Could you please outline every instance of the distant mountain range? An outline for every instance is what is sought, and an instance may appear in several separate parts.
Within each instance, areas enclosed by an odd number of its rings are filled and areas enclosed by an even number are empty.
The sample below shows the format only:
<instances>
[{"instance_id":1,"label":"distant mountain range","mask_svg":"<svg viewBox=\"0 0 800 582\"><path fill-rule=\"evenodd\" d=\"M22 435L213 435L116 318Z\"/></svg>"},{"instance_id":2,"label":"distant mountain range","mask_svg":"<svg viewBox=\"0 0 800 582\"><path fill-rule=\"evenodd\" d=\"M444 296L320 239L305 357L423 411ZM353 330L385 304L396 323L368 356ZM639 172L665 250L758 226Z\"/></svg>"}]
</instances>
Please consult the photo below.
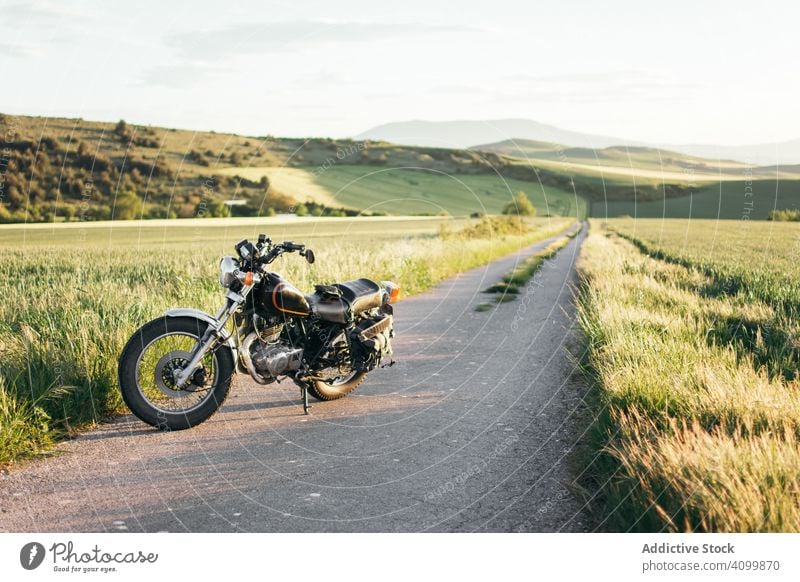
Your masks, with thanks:
<instances>
[{"instance_id":1,"label":"distant mountain range","mask_svg":"<svg viewBox=\"0 0 800 582\"><path fill-rule=\"evenodd\" d=\"M497 120L465 120L436 122L419 120L389 123L377 126L356 136L357 139L381 140L404 145L455 148L467 148L514 139L532 140L574 147L600 149L615 146L640 146L665 149L700 157L724 160L736 160L757 165L783 165L800 163L800 139L775 143L728 146L708 144L654 144L617 137L576 132L526 119L501 119Z\"/></svg>"}]
</instances>

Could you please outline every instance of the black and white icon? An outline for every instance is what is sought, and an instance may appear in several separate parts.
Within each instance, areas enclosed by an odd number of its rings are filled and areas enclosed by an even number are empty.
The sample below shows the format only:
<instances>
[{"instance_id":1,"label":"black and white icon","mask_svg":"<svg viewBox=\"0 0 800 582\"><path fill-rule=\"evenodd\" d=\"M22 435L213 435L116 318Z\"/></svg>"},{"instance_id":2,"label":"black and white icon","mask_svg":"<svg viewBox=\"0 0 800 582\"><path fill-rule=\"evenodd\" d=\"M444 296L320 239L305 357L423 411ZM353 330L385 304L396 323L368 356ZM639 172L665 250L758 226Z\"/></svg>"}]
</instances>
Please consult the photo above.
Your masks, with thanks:
<instances>
[{"instance_id":1,"label":"black and white icon","mask_svg":"<svg viewBox=\"0 0 800 582\"><path fill-rule=\"evenodd\" d=\"M27 570L33 570L40 566L44 559L45 555L45 549L43 545L37 542L30 542L23 546L20 553L20 562L23 568Z\"/></svg>"}]
</instances>

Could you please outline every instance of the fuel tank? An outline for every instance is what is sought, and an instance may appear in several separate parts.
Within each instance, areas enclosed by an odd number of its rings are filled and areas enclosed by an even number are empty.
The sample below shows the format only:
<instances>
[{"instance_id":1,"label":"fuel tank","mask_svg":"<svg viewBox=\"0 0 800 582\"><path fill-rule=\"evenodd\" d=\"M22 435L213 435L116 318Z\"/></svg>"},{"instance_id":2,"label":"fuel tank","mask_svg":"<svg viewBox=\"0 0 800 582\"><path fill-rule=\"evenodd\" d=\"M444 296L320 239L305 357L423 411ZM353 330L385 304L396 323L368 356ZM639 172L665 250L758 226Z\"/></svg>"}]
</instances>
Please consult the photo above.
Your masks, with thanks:
<instances>
[{"instance_id":1,"label":"fuel tank","mask_svg":"<svg viewBox=\"0 0 800 582\"><path fill-rule=\"evenodd\" d=\"M295 287L276 273L268 273L262 282L257 293L256 304L257 311L268 313L275 313L305 317L310 314L311 309L305 296Z\"/></svg>"}]
</instances>

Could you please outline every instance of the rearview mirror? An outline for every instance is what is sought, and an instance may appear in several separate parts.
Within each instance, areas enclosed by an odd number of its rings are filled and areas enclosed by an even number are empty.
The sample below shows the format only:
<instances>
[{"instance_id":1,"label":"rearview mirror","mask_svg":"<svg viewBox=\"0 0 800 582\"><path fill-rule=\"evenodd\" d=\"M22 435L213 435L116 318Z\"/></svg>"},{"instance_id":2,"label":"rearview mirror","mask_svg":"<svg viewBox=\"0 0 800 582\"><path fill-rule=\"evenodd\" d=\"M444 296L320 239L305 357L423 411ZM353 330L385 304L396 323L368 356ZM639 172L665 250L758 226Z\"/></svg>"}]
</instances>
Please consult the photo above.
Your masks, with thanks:
<instances>
[{"instance_id":1,"label":"rearview mirror","mask_svg":"<svg viewBox=\"0 0 800 582\"><path fill-rule=\"evenodd\" d=\"M311 249L307 249L305 252L305 257L307 261L309 264L313 264L315 261L315 257L314 253Z\"/></svg>"}]
</instances>

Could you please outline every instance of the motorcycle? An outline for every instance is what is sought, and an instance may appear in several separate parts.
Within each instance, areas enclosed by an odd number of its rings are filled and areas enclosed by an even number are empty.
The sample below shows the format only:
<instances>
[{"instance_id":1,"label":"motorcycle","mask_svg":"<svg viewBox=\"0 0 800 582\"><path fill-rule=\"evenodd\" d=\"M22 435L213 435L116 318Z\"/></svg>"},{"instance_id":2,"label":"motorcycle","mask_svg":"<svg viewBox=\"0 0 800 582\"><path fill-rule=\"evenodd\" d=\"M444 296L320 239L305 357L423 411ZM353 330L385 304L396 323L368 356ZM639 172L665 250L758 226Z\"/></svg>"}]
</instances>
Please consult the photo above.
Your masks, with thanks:
<instances>
[{"instance_id":1,"label":"motorcycle","mask_svg":"<svg viewBox=\"0 0 800 582\"><path fill-rule=\"evenodd\" d=\"M313 251L291 241L275 243L261 233L256 244L245 239L235 245L237 256L224 256L219 263L219 282L225 290L225 303L215 316L195 309L174 309L147 323L135 332L123 349L118 366L119 383L124 401L138 419L162 430L182 430L198 425L214 414L227 397L234 372L246 373L258 383L265 385L289 379L299 386L305 415L309 411L308 394L323 402L342 398L357 388L374 368L392 365L393 305L399 294L399 287L389 280L378 284L365 278L329 285L316 285L313 294L304 294L268 266L285 253L299 253L310 265L316 261Z\"/></svg>"}]
</instances>

